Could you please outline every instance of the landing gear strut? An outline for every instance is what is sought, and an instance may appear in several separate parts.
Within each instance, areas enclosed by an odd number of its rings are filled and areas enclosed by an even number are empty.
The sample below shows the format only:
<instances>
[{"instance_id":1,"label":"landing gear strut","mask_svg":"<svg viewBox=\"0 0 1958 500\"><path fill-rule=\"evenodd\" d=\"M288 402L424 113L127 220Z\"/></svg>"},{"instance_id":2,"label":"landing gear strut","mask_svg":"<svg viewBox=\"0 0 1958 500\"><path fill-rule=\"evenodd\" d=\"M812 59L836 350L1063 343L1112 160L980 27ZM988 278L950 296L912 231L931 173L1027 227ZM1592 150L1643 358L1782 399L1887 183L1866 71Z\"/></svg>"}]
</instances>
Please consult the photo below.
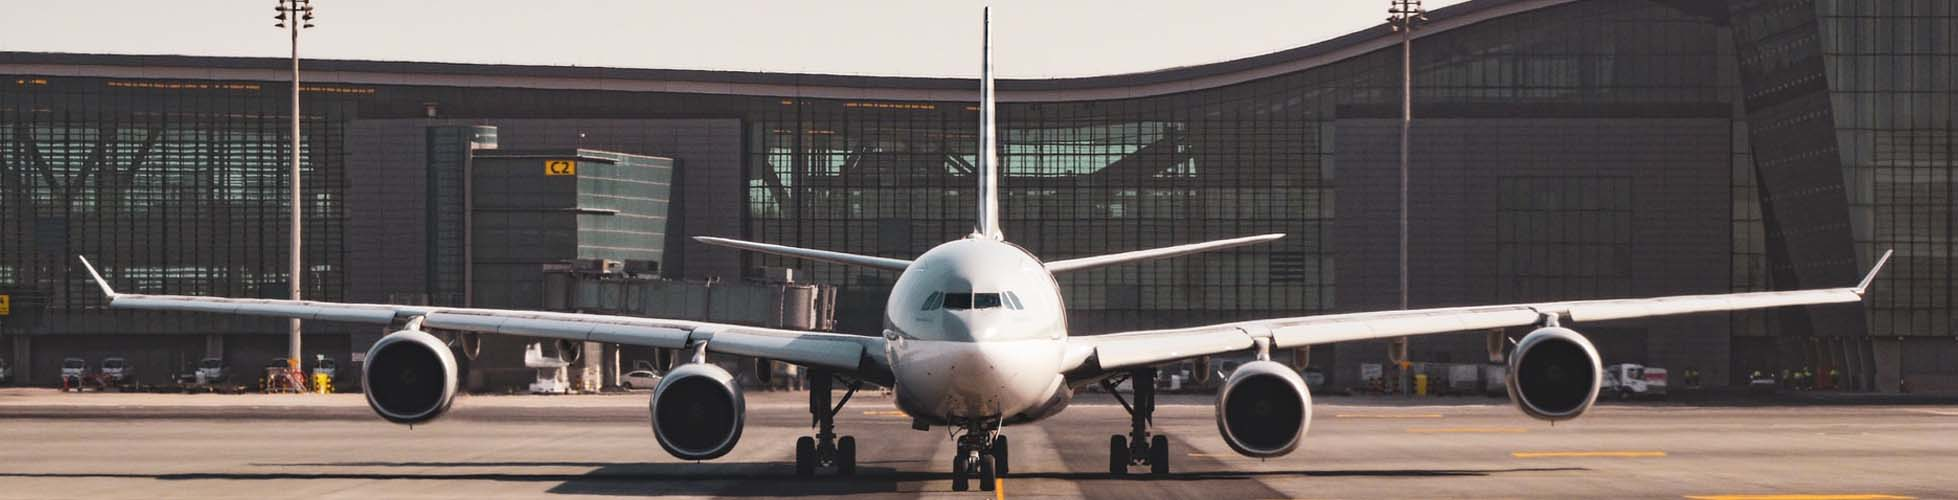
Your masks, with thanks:
<instances>
[{"instance_id":1,"label":"landing gear strut","mask_svg":"<svg viewBox=\"0 0 1958 500\"><path fill-rule=\"evenodd\" d=\"M1009 467L1009 443L1007 437L999 434L1000 421L970 423L964 427L963 433L957 437L958 450L953 462L953 477L952 490L957 491L969 490L969 480L977 479L981 491L995 491L998 478L1007 475Z\"/></svg>"},{"instance_id":2,"label":"landing gear strut","mask_svg":"<svg viewBox=\"0 0 1958 500\"><path fill-rule=\"evenodd\" d=\"M812 425L818 429L814 436L805 436L797 439L795 463L797 476L812 477L818 467L834 467L839 475L848 476L854 474L856 462L856 442L853 436L837 436L834 431L834 418L848 401L862 387L862 380L851 380L843 399L831 405L831 389L835 379L828 369L812 369L809 390Z\"/></svg>"},{"instance_id":3,"label":"landing gear strut","mask_svg":"<svg viewBox=\"0 0 1958 500\"><path fill-rule=\"evenodd\" d=\"M1135 465L1148 465L1152 475L1166 475L1169 470L1168 440L1162 435L1151 436L1148 429L1155 407L1155 384L1156 370L1152 368L1134 369L1125 377L1132 382L1134 403L1127 401L1115 388L1121 381L1119 377L1102 381L1103 388L1120 402L1131 418L1131 429L1128 435L1111 435L1109 442L1109 471L1111 475L1126 475L1129 467Z\"/></svg>"}]
</instances>

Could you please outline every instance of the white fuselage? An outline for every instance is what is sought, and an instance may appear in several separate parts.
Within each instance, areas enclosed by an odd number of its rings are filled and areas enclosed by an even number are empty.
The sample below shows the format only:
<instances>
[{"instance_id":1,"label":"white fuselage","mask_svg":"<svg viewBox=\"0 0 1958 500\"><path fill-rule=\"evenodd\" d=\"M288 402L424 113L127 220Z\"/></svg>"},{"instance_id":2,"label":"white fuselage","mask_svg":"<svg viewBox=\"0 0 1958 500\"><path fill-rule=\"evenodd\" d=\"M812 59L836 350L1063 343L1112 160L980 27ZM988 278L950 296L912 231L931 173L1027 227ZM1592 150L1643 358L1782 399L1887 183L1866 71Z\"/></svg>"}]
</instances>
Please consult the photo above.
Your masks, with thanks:
<instances>
[{"instance_id":1,"label":"white fuselage","mask_svg":"<svg viewBox=\"0 0 1958 500\"><path fill-rule=\"evenodd\" d=\"M884 336L889 340L885 354L893 372L898 407L910 416L938 425L988 421L1027 422L1054 414L1067 404L1070 394L1062 373L1066 330L1065 310L1057 283L1040 261L1019 246L988 238L971 238L945 243L924 253L902 272L887 303Z\"/></svg>"}]
</instances>

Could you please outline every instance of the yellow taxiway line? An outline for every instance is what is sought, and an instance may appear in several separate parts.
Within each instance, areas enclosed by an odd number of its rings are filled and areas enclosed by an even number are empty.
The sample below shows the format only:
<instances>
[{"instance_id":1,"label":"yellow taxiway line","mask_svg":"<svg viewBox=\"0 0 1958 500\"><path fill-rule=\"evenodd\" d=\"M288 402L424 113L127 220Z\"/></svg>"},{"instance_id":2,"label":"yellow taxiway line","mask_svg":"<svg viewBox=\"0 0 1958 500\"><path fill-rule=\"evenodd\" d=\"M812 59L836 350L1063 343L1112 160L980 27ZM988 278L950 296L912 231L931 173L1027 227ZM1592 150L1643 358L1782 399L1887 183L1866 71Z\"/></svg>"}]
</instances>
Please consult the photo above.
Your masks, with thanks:
<instances>
[{"instance_id":1,"label":"yellow taxiway line","mask_svg":"<svg viewBox=\"0 0 1958 500\"><path fill-rule=\"evenodd\" d=\"M1724 494L1722 495L1689 495L1684 498L1692 500L1915 500L1916 497L1880 494Z\"/></svg>"},{"instance_id":2,"label":"yellow taxiway line","mask_svg":"<svg viewBox=\"0 0 1958 500\"><path fill-rule=\"evenodd\" d=\"M1443 414L1335 414L1334 418L1371 419L1436 419L1443 418Z\"/></svg>"},{"instance_id":3,"label":"yellow taxiway line","mask_svg":"<svg viewBox=\"0 0 1958 500\"><path fill-rule=\"evenodd\" d=\"M1525 459L1534 458L1651 458L1667 456L1666 452L1662 451L1540 451L1538 452L1513 452L1512 457Z\"/></svg>"}]
</instances>

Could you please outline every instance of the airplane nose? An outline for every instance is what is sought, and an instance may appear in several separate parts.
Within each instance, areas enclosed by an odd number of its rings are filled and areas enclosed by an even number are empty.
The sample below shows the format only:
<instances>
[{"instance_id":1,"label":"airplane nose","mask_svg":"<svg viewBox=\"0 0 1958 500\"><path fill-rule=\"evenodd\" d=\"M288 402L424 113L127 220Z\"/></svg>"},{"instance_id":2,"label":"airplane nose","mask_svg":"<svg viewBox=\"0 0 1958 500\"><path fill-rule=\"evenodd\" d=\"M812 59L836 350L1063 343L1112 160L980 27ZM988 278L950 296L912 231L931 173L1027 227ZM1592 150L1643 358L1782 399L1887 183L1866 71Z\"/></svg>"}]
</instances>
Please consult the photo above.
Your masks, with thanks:
<instances>
[{"instance_id":1,"label":"airplane nose","mask_svg":"<svg viewBox=\"0 0 1958 500\"><path fill-rule=\"evenodd\" d=\"M911 344L909 353L899 365L898 390L901 405L953 420L972 418L996 418L1020 413L1050 398L1059 376L1060 343L1042 340L991 342L931 341Z\"/></svg>"},{"instance_id":2,"label":"airplane nose","mask_svg":"<svg viewBox=\"0 0 1958 500\"><path fill-rule=\"evenodd\" d=\"M1045 392L1058 372L1054 363L1041 363L1043 359L1050 357L1034 344L1022 342L1012 343L973 342L963 354L954 358L951 370L956 378L955 391L970 415L978 416L1011 414L1023 411L1046 396Z\"/></svg>"},{"instance_id":3,"label":"airplane nose","mask_svg":"<svg viewBox=\"0 0 1958 500\"><path fill-rule=\"evenodd\" d=\"M982 339L992 338L996 328L988 322L977 321L972 312L952 313L949 318L941 323L946 340L970 342Z\"/></svg>"}]
</instances>

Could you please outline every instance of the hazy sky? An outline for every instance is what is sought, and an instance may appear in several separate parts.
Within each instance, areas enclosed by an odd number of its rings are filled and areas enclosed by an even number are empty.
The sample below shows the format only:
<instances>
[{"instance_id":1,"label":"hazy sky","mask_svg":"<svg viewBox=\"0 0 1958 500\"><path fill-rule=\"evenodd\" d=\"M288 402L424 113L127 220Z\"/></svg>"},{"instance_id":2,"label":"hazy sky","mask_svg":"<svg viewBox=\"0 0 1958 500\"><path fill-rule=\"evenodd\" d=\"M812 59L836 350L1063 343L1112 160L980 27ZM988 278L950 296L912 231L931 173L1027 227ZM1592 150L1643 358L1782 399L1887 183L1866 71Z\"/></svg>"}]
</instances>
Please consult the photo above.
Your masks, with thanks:
<instances>
[{"instance_id":1,"label":"hazy sky","mask_svg":"<svg viewBox=\"0 0 1958 500\"><path fill-rule=\"evenodd\" d=\"M1079 76L1141 71L1211 62L1277 51L1324 40L1381 23L1387 0L1196 1L1192 0L1075 1L1001 0L723 1L315 0L317 26L301 35L301 56L322 58L934 76L975 76L982 6L994 9L995 66L1001 77ZM276 0L4 0L0 50L140 54L174 54L284 57L288 50L285 31L273 27ZM1428 0L1430 10L1463 0Z\"/></svg>"}]
</instances>

